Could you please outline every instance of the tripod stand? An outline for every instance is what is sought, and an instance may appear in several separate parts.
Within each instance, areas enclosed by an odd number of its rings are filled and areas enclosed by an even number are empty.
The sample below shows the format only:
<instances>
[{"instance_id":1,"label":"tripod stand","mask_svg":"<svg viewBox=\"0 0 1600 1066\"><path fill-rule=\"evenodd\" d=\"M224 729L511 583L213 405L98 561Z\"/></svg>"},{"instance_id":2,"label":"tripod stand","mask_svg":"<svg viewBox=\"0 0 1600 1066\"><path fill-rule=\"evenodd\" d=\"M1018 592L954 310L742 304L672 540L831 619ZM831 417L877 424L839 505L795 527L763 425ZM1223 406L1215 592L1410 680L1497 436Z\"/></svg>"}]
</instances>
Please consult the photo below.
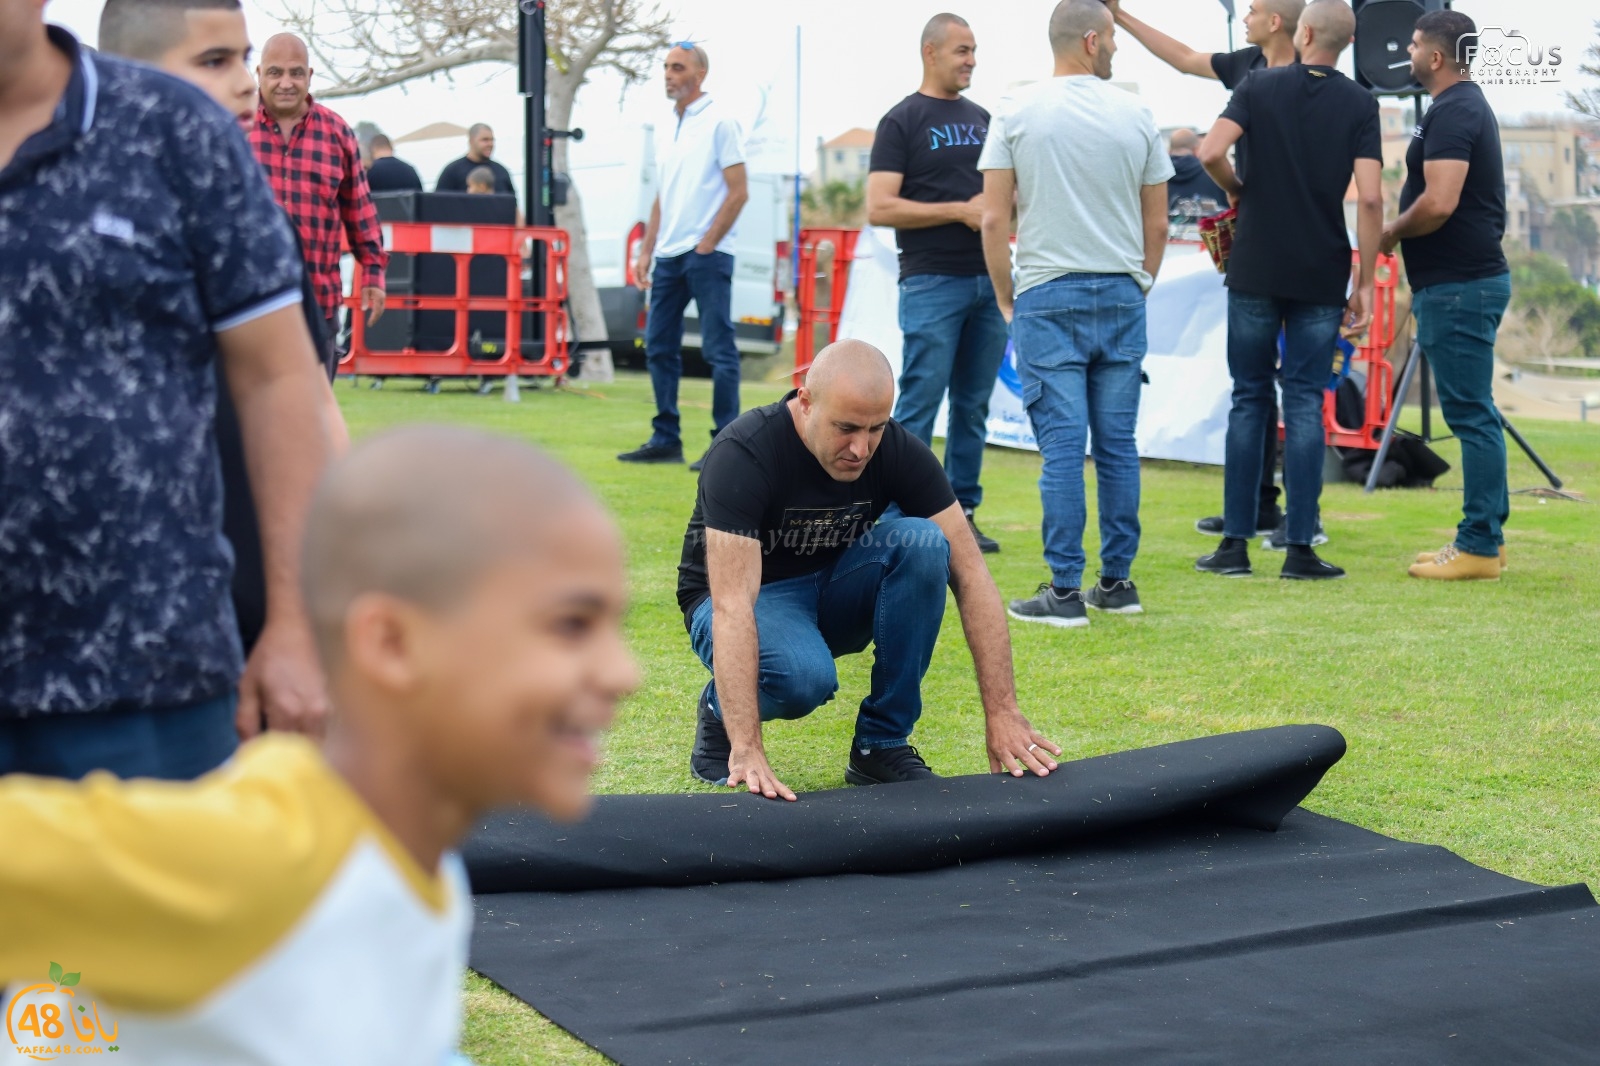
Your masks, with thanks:
<instances>
[{"instance_id":1,"label":"tripod stand","mask_svg":"<svg viewBox=\"0 0 1600 1066\"><path fill-rule=\"evenodd\" d=\"M1388 421L1381 436L1380 443L1365 485L1365 492L1369 494L1375 490L1383 465L1387 458L1405 400L1414 379L1421 370L1420 403L1422 430L1420 438L1425 444L1450 437L1433 437L1431 433L1432 380L1431 370L1419 341L1414 339L1410 354L1397 386ZM1515 427L1497 410L1503 428L1555 489L1562 489L1562 481L1539 456Z\"/></svg>"}]
</instances>

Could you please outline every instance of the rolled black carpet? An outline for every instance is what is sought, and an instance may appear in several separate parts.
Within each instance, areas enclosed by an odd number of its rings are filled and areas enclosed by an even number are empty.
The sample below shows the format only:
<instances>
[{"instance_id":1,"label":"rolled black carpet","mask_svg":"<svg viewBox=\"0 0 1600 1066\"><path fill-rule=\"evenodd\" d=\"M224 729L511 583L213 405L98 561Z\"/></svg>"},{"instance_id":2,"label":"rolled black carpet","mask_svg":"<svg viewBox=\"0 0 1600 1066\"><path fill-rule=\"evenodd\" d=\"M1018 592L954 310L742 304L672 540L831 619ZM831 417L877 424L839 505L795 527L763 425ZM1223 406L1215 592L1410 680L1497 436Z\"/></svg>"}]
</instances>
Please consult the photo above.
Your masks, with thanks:
<instances>
[{"instance_id":1,"label":"rolled black carpet","mask_svg":"<svg viewBox=\"0 0 1600 1066\"><path fill-rule=\"evenodd\" d=\"M1049 1062L1593 1062L1600 1039L1600 909L1583 885L1548 890L1480 869L1442 849L1396 841L1294 808L1344 752L1344 740L1330 727L1301 726L1226 735L1070 763L1046 779L983 776L810 794L794 805L730 794L604 797L583 826L555 826L515 813L489 821L466 849L478 914L471 965L588 1043L624 1063L989 1063L1030 1056Z\"/></svg>"}]
</instances>

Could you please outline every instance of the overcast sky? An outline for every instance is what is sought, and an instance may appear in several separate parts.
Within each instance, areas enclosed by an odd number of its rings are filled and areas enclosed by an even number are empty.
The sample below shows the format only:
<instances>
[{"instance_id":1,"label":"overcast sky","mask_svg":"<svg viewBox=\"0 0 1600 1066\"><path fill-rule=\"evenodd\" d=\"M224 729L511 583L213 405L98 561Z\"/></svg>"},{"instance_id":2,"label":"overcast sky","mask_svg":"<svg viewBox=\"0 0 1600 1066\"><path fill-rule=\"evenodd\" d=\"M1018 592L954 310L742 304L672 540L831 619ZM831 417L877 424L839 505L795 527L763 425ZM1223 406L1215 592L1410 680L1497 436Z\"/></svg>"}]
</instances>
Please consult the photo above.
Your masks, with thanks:
<instances>
[{"instance_id":1,"label":"overcast sky","mask_svg":"<svg viewBox=\"0 0 1600 1066\"><path fill-rule=\"evenodd\" d=\"M707 90L751 118L765 101L777 159L793 158L797 19L802 38L800 139L804 172L814 168L814 142L854 126L873 127L884 111L919 83L918 34L940 0L811 0L792 6L749 0L662 0L661 6L675 14L673 37L703 42L713 61ZM394 137L435 121L488 121L497 128L499 158L520 177L521 114L514 70L481 64L435 80L330 103L352 123L366 118ZM1486 94L1502 117L1563 110L1562 89L1578 87L1584 77L1577 69L1600 13L1594 0L1457 0L1456 7L1483 25L1516 29L1538 46L1562 48L1561 85L1529 87L1487 87ZM1010 84L1050 75L1050 56L1044 32L1051 0L952 0L950 9L971 21L978 41L978 64L969 96L981 104L992 105ZM575 121L592 136L574 151L574 164L606 162L637 141L639 127L669 114L657 79L623 93L616 77L604 73L580 93ZM1225 103L1227 95L1216 82L1178 75L1121 33L1113 78L1136 85L1161 126L1188 124L1206 129ZM1227 16L1217 0L1126 0L1126 9L1198 49L1224 50L1229 44ZM102 0L52 0L45 14L93 44ZM281 28L273 13L279 0L242 0L256 44ZM448 143L405 147L427 180L464 146ZM1243 46L1243 26L1234 24L1235 45ZM1241 13L1249 0L1236 0Z\"/></svg>"}]
</instances>

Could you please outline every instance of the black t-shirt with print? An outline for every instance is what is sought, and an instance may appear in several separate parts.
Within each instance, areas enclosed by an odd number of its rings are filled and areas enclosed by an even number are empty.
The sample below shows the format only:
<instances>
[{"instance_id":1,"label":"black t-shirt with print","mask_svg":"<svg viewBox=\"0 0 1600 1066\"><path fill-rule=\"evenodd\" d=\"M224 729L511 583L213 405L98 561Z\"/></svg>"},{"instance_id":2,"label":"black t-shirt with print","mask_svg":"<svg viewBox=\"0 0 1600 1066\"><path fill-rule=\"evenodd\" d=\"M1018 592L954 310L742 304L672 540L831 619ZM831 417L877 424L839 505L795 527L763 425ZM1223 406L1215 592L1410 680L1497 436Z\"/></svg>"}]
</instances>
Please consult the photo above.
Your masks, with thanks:
<instances>
[{"instance_id":1,"label":"black t-shirt with print","mask_svg":"<svg viewBox=\"0 0 1600 1066\"><path fill-rule=\"evenodd\" d=\"M855 482L836 481L802 442L789 409L793 391L778 402L745 412L719 434L706 455L693 513L686 531L679 569L678 602L687 619L709 594L705 547L706 528L760 540L762 555L762 584L803 576L827 568L894 503L907 517L926 518L941 513L957 501L949 482L934 452L892 420L888 423L879 446Z\"/></svg>"},{"instance_id":2,"label":"black t-shirt with print","mask_svg":"<svg viewBox=\"0 0 1600 1066\"><path fill-rule=\"evenodd\" d=\"M1403 213L1419 198L1426 187L1424 169L1426 161L1451 160L1467 162L1469 167L1456 209L1437 231L1401 242L1407 277L1414 291L1436 284L1474 280L1506 273L1509 268L1501 245L1506 225L1506 211L1503 162L1497 121L1479 85L1465 80L1441 92L1414 132L1407 154L1407 179L1401 194L1400 208Z\"/></svg>"},{"instance_id":3,"label":"black t-shirt with print","mask_svg":"<svg viewBox=\"0 0 1600 1066\"><path fill-rule=\"evenodd\" d=\"M1253 135L1243 153L1251 176L1242 195L1226 285L1236 291L1325 305L1344 304L1351 270L1350 243L1344 215L1344 201L1357 159L1381 160L1381 132L1377 99L1334 68L1298 63L1254 72L1239 86L1222 115Z\"/></svg>"},{"instance_id":4,"label":"black t-shirt with print","mask_svg":"<svg viewBox=\"0 0 1600 1066\"><path fill-rule=\"evenodd\" d=\"M899 102L879 122L870 158L870 171L900 173L903 178L899 196L920 203L966 202L983 191L983 177L976 167L991 121L988 111L964 97L950 100L931 97L916 92ZM896 231L902 279L917 275L975 276L987 273L980 234L961 223L948 223L937 226Z\"/></svg>"}]
</instances>

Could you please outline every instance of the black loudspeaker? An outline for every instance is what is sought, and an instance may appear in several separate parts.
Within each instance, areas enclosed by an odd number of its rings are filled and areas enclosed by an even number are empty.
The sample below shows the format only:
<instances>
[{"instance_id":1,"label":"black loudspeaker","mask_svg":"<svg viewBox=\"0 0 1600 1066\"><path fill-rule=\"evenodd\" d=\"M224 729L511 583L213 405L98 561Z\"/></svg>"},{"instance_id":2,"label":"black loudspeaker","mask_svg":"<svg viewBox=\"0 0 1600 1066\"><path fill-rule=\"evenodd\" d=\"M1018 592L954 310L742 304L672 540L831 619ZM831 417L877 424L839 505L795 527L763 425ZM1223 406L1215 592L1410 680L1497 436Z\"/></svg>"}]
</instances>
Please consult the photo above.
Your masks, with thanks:
<instances>
[{"instance_id":1,"label":"black loudspeaker","mask_svg":"<svg viewBox=\"0 0 1600 1066\"><path fill-rule=\"evenodd\" d=\"M377 213L381 222L466 223L513 225L516 220L516 200L512 196L405 192L372 194ZM454 340L454 312L413 310L387 313L366 334L368 348L375 351L394 351L409 347L425 352L449 350ZM385 287L390 294L454 295L456 290L455 258L446 254L390 254ZM507 296L506 260L499 256L473 256L469 263L469 294L486 297ZM501 311L474 311L468 313L468 335L488 341L505 340L506 315ZM525 315L524 336L530 338L531 317Z\"/></svg>"},{"instance_id":2,"label":"black loudspeaker","mask_svg":"<svg viewBox=\"0 0 1600 1066\"><path fill-rule=\"evenodd\" d=\"M1422 95L1425 91L1413 79L1408 49L1418 18L1426 12L1451 9L1451 0L1352 0L1356 23L1353 48L1353 62L1356 82L1378 95Z\"/></svg>"}]
</instances>

